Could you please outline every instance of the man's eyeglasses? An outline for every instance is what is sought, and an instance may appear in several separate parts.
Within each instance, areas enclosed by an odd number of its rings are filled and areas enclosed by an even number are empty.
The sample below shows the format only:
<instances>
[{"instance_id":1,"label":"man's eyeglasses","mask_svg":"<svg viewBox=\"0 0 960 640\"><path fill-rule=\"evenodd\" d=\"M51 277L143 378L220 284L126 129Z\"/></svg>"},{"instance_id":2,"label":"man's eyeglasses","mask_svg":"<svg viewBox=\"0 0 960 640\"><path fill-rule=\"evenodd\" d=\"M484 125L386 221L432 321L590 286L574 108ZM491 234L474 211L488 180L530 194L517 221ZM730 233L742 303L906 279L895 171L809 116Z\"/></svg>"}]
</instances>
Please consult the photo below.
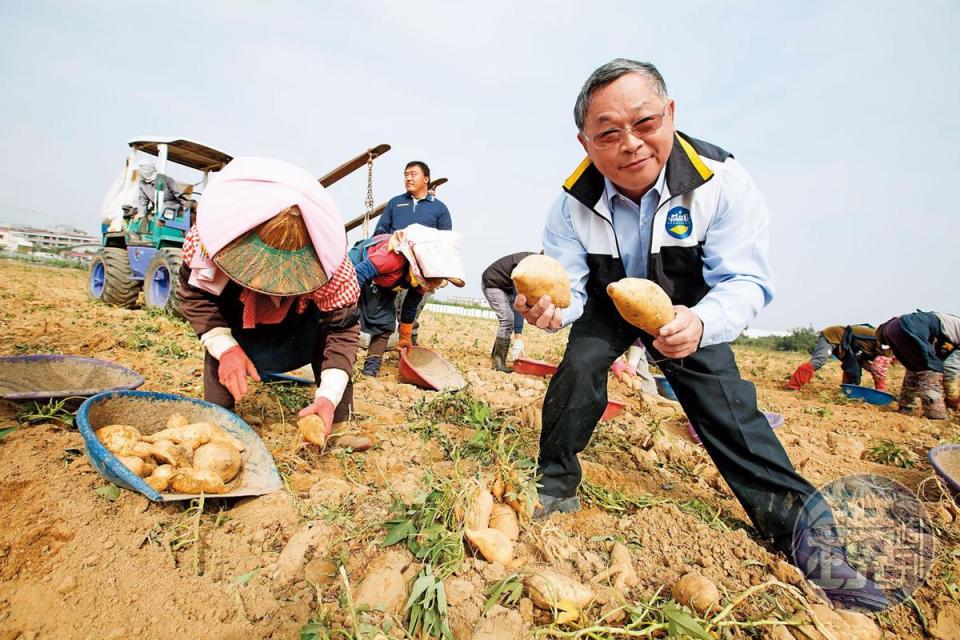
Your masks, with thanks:
<instances>
[{"instance_id":1,"label":"man's eyeglasses","mask_svg":"<svg viewBox=\"0 0 960 640\"><path fill-rule=\"evenodd\" d=\"M651 135L661 127L667 109L666 105L662 113L648 116L638 120L628 127L606 129L590 137L582 131L581 135L598 149L605 149L621 145L627 131L631 132L635 137L640 138Z\"/></svg>"}]
</instances>

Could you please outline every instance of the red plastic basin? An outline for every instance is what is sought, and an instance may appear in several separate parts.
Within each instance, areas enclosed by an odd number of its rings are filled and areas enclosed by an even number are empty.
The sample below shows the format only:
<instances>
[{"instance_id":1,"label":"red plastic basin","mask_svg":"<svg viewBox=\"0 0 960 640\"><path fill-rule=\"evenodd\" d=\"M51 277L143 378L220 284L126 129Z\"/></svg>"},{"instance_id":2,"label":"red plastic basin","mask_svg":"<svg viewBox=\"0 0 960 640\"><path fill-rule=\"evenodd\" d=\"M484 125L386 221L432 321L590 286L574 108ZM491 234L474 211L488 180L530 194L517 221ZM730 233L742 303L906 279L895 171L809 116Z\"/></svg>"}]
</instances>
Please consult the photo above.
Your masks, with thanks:
<instances>
[{"instance_id":1,"label":"red plastic basin","mask_svg":"<svg viewBox=\"0 0 960 640\"><path fill-rule=\"evenodd\" d=\"M626 406L626 402L613 399L609 399L606 407L599 421L605 421L610 420L619 415Z\"/></svg>"},{"instance_id":2,"label":"red plastic basin","mask_svg":"<svg viewBox=\"0 0 960 640\"><path fill-rule=\"evenodd\" d=\"M401 350L398 370L400 379L424 388L442 391L450 391L460 389L466 386L466 382L456 368L434 351L420 346L416 346Z\"/></svg>"},{"instance_id":3,"label":"red plastic basin","mask_svg":"<svg viewBox=\"0 0 960 640\"><path fill-rule=\"evenodd\" d=\"M513 361L513 372L528 375L532 375L540 377L547 377L555 374L559 366L544 361L521 357Z\"/></svg>"}]
</instances>

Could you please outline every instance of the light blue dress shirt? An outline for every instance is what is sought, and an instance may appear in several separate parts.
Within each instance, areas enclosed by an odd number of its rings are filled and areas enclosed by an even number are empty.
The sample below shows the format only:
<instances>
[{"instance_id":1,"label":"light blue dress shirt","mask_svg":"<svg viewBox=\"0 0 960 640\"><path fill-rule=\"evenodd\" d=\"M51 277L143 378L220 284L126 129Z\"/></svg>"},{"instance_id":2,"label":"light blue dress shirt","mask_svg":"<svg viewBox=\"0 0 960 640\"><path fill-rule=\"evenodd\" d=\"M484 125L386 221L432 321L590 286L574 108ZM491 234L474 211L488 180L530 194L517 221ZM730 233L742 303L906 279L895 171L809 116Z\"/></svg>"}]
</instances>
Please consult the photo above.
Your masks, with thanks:
<instances>
[{"instance_id":1,"label":"light blue dress shirt","mask_svg":"<svg viewBox=\"0 0 960 640\"><path fill-rule=\"evenodd\" d=\"M609 179L605 178L605 197L607 206L610 212L621 252L621 257L627 277L647 278L650 250L652 224L663 188L665 173L665 168L661 170L656 184L642 196L639 205L621 193Z\"/></svg>"}]
</instances>

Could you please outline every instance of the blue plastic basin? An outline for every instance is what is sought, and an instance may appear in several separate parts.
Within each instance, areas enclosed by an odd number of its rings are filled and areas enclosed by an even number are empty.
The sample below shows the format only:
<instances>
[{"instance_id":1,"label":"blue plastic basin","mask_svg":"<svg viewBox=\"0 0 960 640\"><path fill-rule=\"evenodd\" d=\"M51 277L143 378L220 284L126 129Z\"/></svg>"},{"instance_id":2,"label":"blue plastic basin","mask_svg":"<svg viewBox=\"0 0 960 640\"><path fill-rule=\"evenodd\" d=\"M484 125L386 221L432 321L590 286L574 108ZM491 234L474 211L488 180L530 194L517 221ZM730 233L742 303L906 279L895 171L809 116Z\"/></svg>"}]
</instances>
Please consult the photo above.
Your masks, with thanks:
<instances>
[{"instance_id":1,"label":"blue plastic basin","mask_svg":"<svg viewBox=\"0 0 960 640\"><path fill-rule=\"evenodd\" d=\"M76 420L91 464L109 481L116 485L142 494L152 501L166 502L192 499L199 496L190 494L159 493L134 474L106 449L96 436L95 430L110 424L125 424L136 427L144 436L162 430L170 413L180 413L190 422L213 422L241 441L245 449L241 454L243 467L238 477L227 484L229 492L212 496L219 498L264 495L282 488L282 481L270 453L255 431L240 418L226 409L205 401L176 395L141 391L115 391L96 395L86 400L79 408Z\"/></svg>"},{"instance_id":2,"label":"blue plastic basin","mask_svg":"<svg viewBox=\"0 0 960 640\"><path fill-rule=\"evenodd\" d=\"M673 401L677 401L677 397L668 380L663 376L654 376L654 378L658 391L661 396Z\"/></svg>"},{"instance_id":3,"label":"blue plastic basin","mask_svg":"<svg viewBox=\"0 0 960 640\"><path fill-rule=\"evenodd\" d=\"M847 396L853 399L861 399L871 404L878 405L885 405L893 402L896 398L892 394L874 389L857 385L849 384L842 384L841 387L843 393Z\"/></svg>"}]
</instances>

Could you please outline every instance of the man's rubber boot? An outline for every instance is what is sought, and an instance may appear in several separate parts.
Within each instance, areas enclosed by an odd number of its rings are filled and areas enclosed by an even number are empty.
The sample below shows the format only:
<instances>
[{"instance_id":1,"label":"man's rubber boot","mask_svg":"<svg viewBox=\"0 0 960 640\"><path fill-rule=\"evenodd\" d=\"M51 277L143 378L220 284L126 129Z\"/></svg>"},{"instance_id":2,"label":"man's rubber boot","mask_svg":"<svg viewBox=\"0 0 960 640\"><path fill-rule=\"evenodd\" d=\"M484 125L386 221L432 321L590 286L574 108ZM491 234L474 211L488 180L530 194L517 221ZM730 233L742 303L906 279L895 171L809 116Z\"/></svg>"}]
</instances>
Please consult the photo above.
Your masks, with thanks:
<instances>
[{"instance_id":1,"label":"man's rubber boot","mask_svg":"<svg viewBox=\"0 0 960 640\"><path fill-rule=\"evenodd\" d=\"M790 380L784 387L788 390L799 390L811 380L814 374L814 370L812 365L809 361L797 367Z\"/></svg>"},{"instance_id":2,"label":"man's rubber boot","mask_svg":"<svg viewBox=\"0 0 960 640\"><path fill-rule=\"evenodd\" d=\"M377 376L381 367L382 361L382 356L368 356L365 360L362 370L362 374L366 376L373 377Z\"/></svg>"},{"instance_id":3,"label":"man's rubber boot","mask_svg":"<svg viewBox=\"0 0 960 640\"><path fill-rule=\"evenodd\" d=\"M912 413L915 402L918 397L920 392L919 383L919 374L908 370L905 375L902 384L898 401L898 412L907 414Z\"/></svg>"},{"instance_id":4,"label":"man's rubber boot","mask_svg":"<svg viewBox=\"0 0 960 640\"><path fill-rule=\"evenodd\" d=\"M938 420L943 420L948 417L943 390L943 375L941 372L925 371L919 374L919 382L921 403L925 417L929 419Z\"/></svg>"},{"instance_id":5,"label":"man's rubber boot","mask_svg":"<svg viewBox=\"0 0 960 640\"><path fill-rule=\"evenodd\" d=\"M538 500L539 504L535 507L533 518L537 520L544 519L555 512L566 513L578 512L581 508L579 497L575 496L567 498L557 497L538 493Z\"/></svg>"},{"instance_id":6,"label":"man's rubber boot","mask_svg":"<svg viewBox=\"0 0 960 640\"><path fill-rule=\"evenodd\" d=\"M492 365L494 369L501 372L512 373L512 369L506 365L506 360L510 345L510 337L497 337L495 341L492 360Z\"/></svg>"}]
</instances>

